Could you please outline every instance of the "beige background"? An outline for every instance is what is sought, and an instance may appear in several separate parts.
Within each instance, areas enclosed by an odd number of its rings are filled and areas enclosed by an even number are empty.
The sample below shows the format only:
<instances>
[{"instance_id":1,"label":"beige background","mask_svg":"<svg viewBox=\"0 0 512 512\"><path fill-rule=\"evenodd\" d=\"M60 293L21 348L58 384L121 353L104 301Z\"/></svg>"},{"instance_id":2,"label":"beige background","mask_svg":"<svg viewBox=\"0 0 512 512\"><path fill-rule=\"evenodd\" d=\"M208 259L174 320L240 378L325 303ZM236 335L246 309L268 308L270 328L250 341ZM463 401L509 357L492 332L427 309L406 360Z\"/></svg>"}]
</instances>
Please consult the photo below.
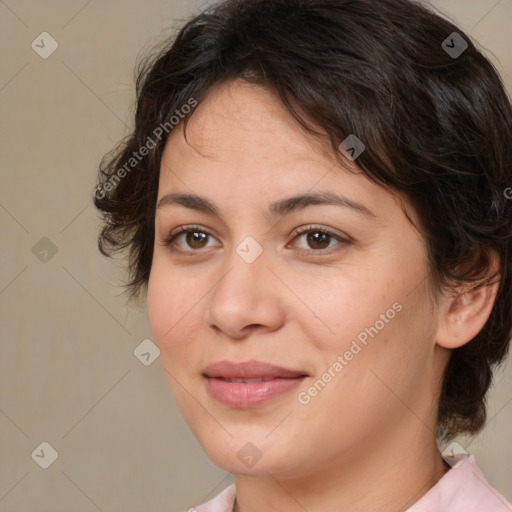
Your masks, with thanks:
<instances>
[{"instance_id":1,"label":"beige background","mask_svg":"<svg viewBox=\"0 0 512 512\"><path fill-rule=\"evenodd\" d=\"M0 256L0 511L125 511L179 511L210 498L232 481L232 476L215 467L204 454L183 421L168 390L159 359L147 367L134 356L134 349L150 335L144 307L127 307L121 294L122 264L102 257L96 250L98 222L92 202L92 192L99 158L128 130L134 97L133 70L137 53L161 39L166 29L206 4L184 0L108 1L0 0L0 38L3 51L0 71L1 153L0 225L2 242ZM512 501L512 372L510 364L497 375L497 384L489 398L489 424L484 433L471 443L461 440L461 444L475 455L490 482ZM512 90L512 59L511 44L512 0L439 0L435 4L456 21L487 49ZM60 46L48 59L42 59L31 47L31 43L42 32L47 30ZM59 454L55 462L44 470L35 461L48 460L50 450L38 446L47 441ZM38 242L46 236L58 251L53 255L48 241Z\"/></svg>"}]
</instances>

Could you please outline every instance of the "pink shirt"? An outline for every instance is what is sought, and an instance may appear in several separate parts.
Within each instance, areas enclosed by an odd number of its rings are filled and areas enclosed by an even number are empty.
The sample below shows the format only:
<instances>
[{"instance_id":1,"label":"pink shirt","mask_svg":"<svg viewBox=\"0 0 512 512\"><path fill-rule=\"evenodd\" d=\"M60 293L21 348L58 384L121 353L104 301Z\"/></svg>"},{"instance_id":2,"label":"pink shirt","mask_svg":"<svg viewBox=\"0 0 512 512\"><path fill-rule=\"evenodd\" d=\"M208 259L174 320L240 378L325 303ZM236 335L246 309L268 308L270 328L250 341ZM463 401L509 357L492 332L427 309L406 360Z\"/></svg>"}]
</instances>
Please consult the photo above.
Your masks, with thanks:
<instances>
[{"instance_id":1,"label":"pink shirt","mask_svg":"<svg viewBox=\"0 0 512 512\"><path fill-rule=\"evenodd\" d=\"M473 455L462 454L458 458L453 467L421 498L405 512L512 512L512 506L497 490L490 486L476 462ZM193 512L232 512L235 495L235 485L232 484L211 500L189 510Z\"/></svg>"}]
</instances>

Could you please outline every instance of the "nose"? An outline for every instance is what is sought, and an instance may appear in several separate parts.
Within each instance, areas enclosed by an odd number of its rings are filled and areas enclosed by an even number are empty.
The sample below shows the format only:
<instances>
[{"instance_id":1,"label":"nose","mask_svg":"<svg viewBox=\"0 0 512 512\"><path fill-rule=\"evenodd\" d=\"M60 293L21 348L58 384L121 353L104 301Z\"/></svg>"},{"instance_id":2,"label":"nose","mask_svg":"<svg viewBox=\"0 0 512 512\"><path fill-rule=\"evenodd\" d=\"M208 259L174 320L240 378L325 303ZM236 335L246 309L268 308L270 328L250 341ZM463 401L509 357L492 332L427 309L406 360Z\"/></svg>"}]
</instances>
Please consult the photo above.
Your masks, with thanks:
<instances>
[{"instance_id":1,"label":"nose","mask_svg":"<svg viewBox=\"0 0 512 512\"><path fill-rule=\"evenodd\" d=\"M270 332L276 330L284 323L284 302L279 293L285 293L283 285L268 266L269 262L265 255L265 251L254 261L248 264L234 249L231 257L226 262L221 276L211 292L207 297L208 302L205 311L205 321L209 327L220 332L233 339L242 339L255 330L266 331Z\"/></svg>"}]
</instances>

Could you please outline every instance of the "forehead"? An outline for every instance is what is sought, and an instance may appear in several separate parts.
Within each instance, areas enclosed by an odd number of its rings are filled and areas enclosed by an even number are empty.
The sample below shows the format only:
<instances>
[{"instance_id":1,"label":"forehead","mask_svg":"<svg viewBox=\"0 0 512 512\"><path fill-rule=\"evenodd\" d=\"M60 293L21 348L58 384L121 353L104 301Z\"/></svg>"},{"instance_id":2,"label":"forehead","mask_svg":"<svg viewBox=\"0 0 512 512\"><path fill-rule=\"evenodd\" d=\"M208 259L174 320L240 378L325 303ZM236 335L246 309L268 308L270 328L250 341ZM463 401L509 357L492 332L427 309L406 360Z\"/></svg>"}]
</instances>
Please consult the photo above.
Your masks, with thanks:
<instances>
[{"instance_id":1,"label":"forehead","mask_svg":"<svg viewBox=\"0 0 512 512\"><path fill-rule=\"evenodd\" d=\"M325 133L325 139L314 137L303 128L292 116L276 95L267 88L237 79L215 85L190 115L186 129L186 141L184 139L184 122L180 123L169 135L167 146L176 146L188 141L191 146L203 156L214 160L233 159L237 156L261 154L262 145L276 160L280 155L284 160L293 157L315 161L318 161L320 154L334 165L335 161Z\"/></svg>"},{"instance_id":2,"label":"forehead","mask_svg":"<svg viewBox=\"0 0 512 512\"><path fill-rule=\"evenodd\" d=\"M213 193L223 199L229 200L246 192L252 202L276 200L286 195L311 191L339 190L348 197L384 208L403 208L397 196L384 189L368 178L354 163L347 161L345 167L334 156L326 134L325 140L311 135L292 116L276 95L266 88L237 80L216 85L195 109L187 125L185 138L183 121L173 129L168 138L161 165L159 198L165 193L175 192L194 193L205 197Z\"/></svg>"}]
</instances>

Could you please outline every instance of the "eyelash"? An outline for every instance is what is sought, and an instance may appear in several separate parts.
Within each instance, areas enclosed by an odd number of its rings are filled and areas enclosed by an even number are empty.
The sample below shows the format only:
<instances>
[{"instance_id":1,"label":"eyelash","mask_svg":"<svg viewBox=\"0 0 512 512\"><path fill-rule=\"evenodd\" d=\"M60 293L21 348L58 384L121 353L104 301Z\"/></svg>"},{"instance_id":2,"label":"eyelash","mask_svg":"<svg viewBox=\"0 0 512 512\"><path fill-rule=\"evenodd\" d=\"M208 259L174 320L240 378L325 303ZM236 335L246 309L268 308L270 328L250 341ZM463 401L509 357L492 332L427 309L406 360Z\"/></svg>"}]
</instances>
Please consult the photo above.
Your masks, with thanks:
<instances>
[{"instance_id":1,"label":"eyelash","mask_svg":"<svg viewBox=\"0 0 512 512\"><path fill-rule=\"evenodd\" d=\"M175 241L179 236L192 232L197 232L205 234L208 236L213 237L213 235L208 231L199 226L189 225L191 226L180 226L177 231L170 233L162 242L164 246L168 248L173 252L185 254L190 253L196 253L201 251L201 249L189 249L191 250L176 249L173 245ZM341 237L323 228L321 228L310 225L302 228L298 228L293 232L294 240L302 235L309 233L321 233L329 236L340 242L340 243L336 245L345 246L351 243L353 241L346 238ZM330 248L317 250L311 249L312 250L301 249L302 252L321 256L332 252L333 247L328 247Z\"/></svg>"}]
</instances>

